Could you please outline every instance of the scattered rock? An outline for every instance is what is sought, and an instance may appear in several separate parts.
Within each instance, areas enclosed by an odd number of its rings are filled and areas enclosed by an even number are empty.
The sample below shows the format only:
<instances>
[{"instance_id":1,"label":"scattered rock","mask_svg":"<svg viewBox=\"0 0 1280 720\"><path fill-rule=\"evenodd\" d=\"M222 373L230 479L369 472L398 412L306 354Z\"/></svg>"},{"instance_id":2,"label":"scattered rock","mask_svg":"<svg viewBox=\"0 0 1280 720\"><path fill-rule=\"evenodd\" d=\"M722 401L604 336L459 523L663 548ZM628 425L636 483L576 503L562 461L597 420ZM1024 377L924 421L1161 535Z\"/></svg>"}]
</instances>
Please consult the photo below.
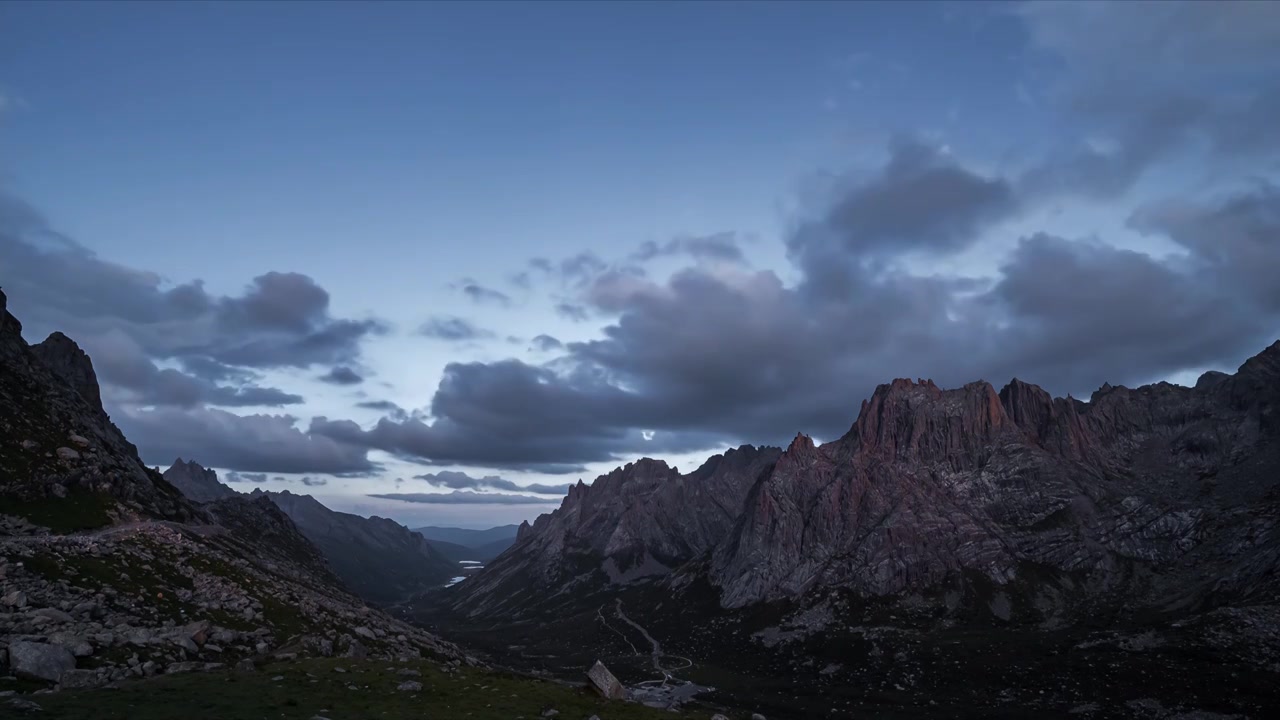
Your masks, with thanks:
<instances>
[{"instance_id":1,"label":"scattered rock","mask_svg":"<svg viewBox=\"0 0 1280 720\"><path fill-rule=\"evenodd\" d=\"M422 683L415 681L406 681L401 683L397 687L397 691L417 692L422 690Z\"/></svg>"},{"instance_id":2,"label":"scattered rock","mask_svg":"<svg viewBox=\"0 0 1280 720\"><path fill-rule=\"evenodd\" d=\"M77 451L68 447L60 447L55 450L57 456L60 460L69 461L79 460L81 458L81 454Z\"/></svg>"},{"instance_id":3,"label":"scattered rock","mask_svg":"<svg viewBox=\"0 0 1280 720\"><path fill-rule=\"evenodd\" d=\"M26 607L28 601L25 593L19 590L15 590L5 595L0 601L0 604L11 607L18 608L22 608Z\"/></svg>"},{"instance_id":4,"label":"scattered rock","mask_svg":"<svg viewBox=\"0 0 1280 720\"><path fill-rule=\"evenodd\" d=\"M368 639L376 639L376 635L373 631L366 627L361 626L354 629L355 634Z\"/></svg>"}]
</instances>

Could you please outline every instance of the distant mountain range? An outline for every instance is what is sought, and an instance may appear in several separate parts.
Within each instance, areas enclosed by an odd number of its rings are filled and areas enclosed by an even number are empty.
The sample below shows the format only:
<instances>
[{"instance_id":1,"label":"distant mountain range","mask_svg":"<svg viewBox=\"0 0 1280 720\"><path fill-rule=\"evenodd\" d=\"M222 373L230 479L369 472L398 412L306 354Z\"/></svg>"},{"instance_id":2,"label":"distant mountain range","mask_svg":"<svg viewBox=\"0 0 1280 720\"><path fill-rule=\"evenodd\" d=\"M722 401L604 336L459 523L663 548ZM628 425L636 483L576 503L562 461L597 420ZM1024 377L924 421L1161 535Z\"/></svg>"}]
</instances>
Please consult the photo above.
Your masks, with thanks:
<instances>
[{"instance_id":1,"label":"distant mountain range","mask_svg":"<svg viewBox=\"0 0 1280 720\"><path fill-rule=\"evenodd\" d=\"M255 489L250 495L269 498L287 514L306 537L319 548L337 575L349 589L368 601L381 604L397 602L443 585L460 572L459 561L488 561L507 549L515 539L517 526L510 525L483 530L430 527L412 531L391 520L378 517L369 518L331 510L309 495ZM203 503L242 495L218 480L217 473L196 463L179 458L162 476L191 500ZM457 542L435 538L454 538Z\"/></svg>"},{"instance_id":2,"label":"distant mountain range","mask_svg":"<svg viewBox=\"0 0 1280 720\"><path fill-rule=\"evenodd\" d=\"M473 549L482 549L493 554L489 557L494 557L514 542L519 529L519 525L505 525L482 530L431 526L415 528L414 531L433 541L439 541Z\"/></svg>"}]
</instances>

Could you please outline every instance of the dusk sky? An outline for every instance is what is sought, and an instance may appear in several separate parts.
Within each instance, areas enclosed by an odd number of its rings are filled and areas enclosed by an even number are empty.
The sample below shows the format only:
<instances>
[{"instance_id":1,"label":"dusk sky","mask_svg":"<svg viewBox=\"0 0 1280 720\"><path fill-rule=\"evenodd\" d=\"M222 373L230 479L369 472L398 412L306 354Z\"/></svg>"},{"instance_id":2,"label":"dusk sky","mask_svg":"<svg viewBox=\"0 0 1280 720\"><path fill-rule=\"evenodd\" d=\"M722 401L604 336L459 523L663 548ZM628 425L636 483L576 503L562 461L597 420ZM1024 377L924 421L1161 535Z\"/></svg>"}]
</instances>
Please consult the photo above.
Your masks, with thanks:
<instances>
[{"instance_id":1,"label":"dusk sky","mask_svg":"<svg viewBox=\"0 0 1280 720\"><path fill-rule=\"evenodd\" d=\"M1280 335L1280 3L479 3L40 3L0 2L0 281L30 343L61 329L92 355L110 414L150 464L166 467L178 456L215 468L234 487L310 492L333 509L392 517L410 525L491 526L533 517L558 505L564 486L648 454L690 471L710 454L747 442L784 445L799 431L828 442L845 432L876 385L896 377L931 378L944 387L982 379L999 387L1015 377L1085 399L1102 383L1191 382L1207 369L1231 371Z\"/></svg>"}]
</instances>

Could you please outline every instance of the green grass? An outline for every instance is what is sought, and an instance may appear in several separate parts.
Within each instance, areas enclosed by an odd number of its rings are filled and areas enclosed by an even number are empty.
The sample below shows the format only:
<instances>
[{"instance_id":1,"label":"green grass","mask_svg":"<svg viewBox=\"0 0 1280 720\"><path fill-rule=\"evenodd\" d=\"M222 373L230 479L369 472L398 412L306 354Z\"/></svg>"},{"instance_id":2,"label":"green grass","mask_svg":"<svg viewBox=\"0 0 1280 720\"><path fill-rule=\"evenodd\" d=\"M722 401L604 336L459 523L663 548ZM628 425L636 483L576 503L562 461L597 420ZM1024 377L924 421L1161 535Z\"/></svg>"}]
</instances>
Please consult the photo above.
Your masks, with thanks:
<instances>
[{"instance_id":1,"label":"green grass","mask_svg":"<svg viewBox=\"0 0 1280 720\"><path fill-rule=\"evenodd\" d=\"M654 720L687 717L691 715L656 710L629 703L604 701L592 692L498 672L465 668L448 675L429 662L402 663L325 659L272 664L249 674L229 670L161 677L122 684L121 689L68 692L30 697L44 708L39 717L49 720L253 720L263 719L306 720L318 714L332 719L461 718L507 720L520 717L535 720L547 709L555 708L563 720L580 720L595 715L612 720ZM398 692L395 687L408 679L422 683L420 692ZM401 676L394 671L405 666L421 671L421 677ZM346 668L347 673L336 673L334 667Z\"/></svg>"},{"instance_id":2,"label":"green grass","mask_svg":"<svg viewBox=\"0 0 1280 720\"><path fill-rule=\"evenodd\" d=\"M56 533L62 534L101 528L113 523L108 511L117 505L110 496L73 489L65 498L52 497L27 500L12 498L5 503L4 513L21 517L36 525L48 528Z\"/></svg>"}]
</instances>

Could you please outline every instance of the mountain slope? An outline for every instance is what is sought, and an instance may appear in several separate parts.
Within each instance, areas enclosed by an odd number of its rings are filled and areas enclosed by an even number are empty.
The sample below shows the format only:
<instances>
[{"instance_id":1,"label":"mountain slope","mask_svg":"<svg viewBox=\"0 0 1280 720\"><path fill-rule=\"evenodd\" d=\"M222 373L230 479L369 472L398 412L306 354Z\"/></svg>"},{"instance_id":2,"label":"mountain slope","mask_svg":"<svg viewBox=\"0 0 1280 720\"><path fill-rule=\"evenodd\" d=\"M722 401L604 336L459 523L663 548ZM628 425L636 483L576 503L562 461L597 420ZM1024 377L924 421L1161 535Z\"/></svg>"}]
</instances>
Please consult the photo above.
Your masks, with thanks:
<instances>
[{"instance_id":1,"label":"mountain slope","mask_svg":"<svg viewBox=\"0 0 1280 720\"><path fill-rule=\"evenodd\" d=\"M268 498L285 512L299 528L320 550L346 586L368 601L382 603L396 602L428 589L438 587L458 573L458 565L436 550L425 538L391 520L378 517L368 518L330 510L309 495L255 490L252 496Z\"/></svg>"},{"instance_id":2,"label":"mountain slope","mask_svg":"<svg viewBox=\"0 0 1280 720\"><path fill-rule=\"evenodd\" d=\"M229 497L196 506L157 473L146 468L101 407L91 362L71 341L59 335L34 348L27 345L0 295L0 666L30 684L20 687L90 687L162 673L171 674L309 655L392 658L428 656L439 661L464 661L462 652L426 632L370 608L342 588L323 556L284 513L266 498Z\"/></svg>"}]
</instances>

